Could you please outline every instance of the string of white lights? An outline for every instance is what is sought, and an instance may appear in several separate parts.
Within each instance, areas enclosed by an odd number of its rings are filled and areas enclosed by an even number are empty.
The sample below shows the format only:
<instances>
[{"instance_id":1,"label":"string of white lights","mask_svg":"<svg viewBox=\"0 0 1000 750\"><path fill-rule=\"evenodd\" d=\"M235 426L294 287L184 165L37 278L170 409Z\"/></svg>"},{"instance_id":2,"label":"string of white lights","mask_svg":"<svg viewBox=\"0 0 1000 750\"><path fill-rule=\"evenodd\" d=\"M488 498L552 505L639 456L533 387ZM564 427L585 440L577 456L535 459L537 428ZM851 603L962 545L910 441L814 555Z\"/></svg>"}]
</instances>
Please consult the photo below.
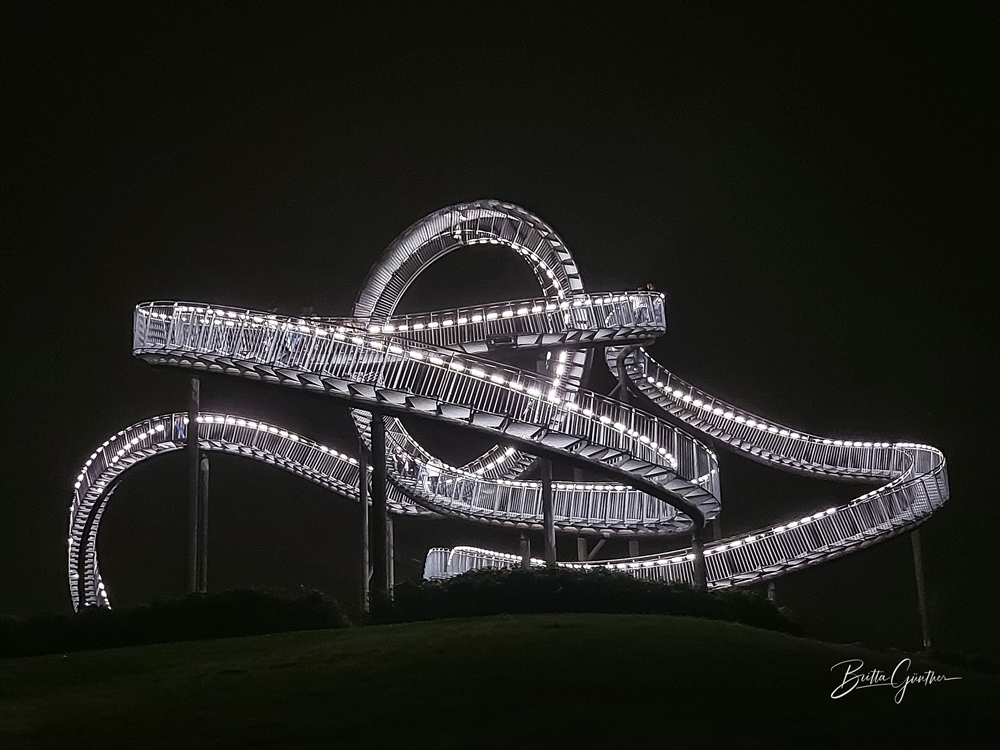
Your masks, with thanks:
<instances>
[{"instance_id":1,"label":"string of white lights","mask_svg":"<svg viewBox=\"0 0 1000 750\"><path fill-rule=\"evenodd\" d=\"M99 568L96 542L102 514L115 484L124 472L148 459L186 447L188 419L187 413L172 413L143 420L109 437L88 457L74 481L72 503L69 510L68 558L70 590L74 608L84 605L109 606L109 600ZM359 469L356 458L278 426L240 416L203 412L199 416L199 448L204 451L215 451L245 457L272 465L313 482L349 499L358 500ZM389 508L396 514L421 515L429 513L393 489L388 499Z\"/></svg>"}]
</instances>

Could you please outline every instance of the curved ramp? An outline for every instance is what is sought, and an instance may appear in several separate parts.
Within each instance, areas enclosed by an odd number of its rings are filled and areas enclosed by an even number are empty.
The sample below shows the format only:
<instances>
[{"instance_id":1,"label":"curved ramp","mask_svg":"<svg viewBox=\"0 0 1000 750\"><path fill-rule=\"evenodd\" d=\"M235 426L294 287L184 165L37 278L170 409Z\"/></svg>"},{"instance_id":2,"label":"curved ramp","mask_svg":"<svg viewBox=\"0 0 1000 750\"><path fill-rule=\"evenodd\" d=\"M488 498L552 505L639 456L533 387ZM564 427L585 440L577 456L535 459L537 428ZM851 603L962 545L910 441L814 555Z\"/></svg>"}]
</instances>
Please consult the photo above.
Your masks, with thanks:
<instances>
[{"instance_id":1,"label":"curved ramp","mask_svg":"<svg viewBox=\"0 0 1000 750\"><path fill-rule=\"evenodd\" d=\"M173 413L142 420L109 437L88 458L75 480L73 498L69 516L68 559L70 588L74 609L87 605L109 606L109 600L100 572L96 543L102 514L122 474L143 461L185 448L188 419L187 413ZM202 451L221 452L244 457L272 465L313 482L351 500L358 500L359 472L357 459L280 427L241 416L202 412L199 417L199 445ZM391 511L398 514L421 515L428 513L393 488L388 499Z\"/></svg>"}]
</instances>

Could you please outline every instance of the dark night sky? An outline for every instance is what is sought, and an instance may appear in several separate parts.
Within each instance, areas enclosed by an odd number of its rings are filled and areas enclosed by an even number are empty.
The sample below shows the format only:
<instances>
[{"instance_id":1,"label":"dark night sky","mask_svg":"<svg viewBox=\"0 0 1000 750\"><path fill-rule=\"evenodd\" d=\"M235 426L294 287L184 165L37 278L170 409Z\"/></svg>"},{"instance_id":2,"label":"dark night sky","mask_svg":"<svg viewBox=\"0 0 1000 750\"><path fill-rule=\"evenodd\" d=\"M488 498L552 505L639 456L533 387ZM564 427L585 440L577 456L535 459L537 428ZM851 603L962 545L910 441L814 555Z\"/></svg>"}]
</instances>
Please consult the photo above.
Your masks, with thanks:
<instances>
[{"instance_id":1,"label":"dark night sky","mask_svg":"<svg viewBox=\"0 0 1000 750\"><path fill-rule=\"evenodd\" d=\"M670 334L652 350L671 370L711 392L803 430L852 438L927 441L945 450L954 498L923 529L935 637L940 645L996 651L986 640L997 615L994 532L1000 520L992 472L996 323L1000 11L995 3L855 6L672 4L671 11L560 15L546 7L392 11L357 4L355 14L326 15L299 3L118 4L5 2L2 7L3 174L4 488L0 501L0 613L68 610L64 555L66 511L76 468L106 436L145 416L183 408L185 374L152 369L130 357L131 307L138 301L167 298L346 315L369 268L396 235L430 210L488 196L521 204L554 225L575 254L589 290L626 289L648 281L669 293ZM218 458L213 464L211 587L304 584L348 597L356 584L357 513L348 503L268 468ZM919 637L909 542L904 538L778 583L779 596L811 623L837 637L912 646ZM183 470L166 457L132 473L108 509L100 546L107 587L122 604L182 592ZM850 497L853 487L796 479L724 456L724 527L741 531L815 505ZM352 440L342 406L220 378L204 382L204 406L272 419L348 450ZM515 258L451 258L413 290L410 309L535 294ZM511 534L442 520L396 526L400 576L415 576L427 546L471 541L511 546Z\"/></svg>"}]
</instances>

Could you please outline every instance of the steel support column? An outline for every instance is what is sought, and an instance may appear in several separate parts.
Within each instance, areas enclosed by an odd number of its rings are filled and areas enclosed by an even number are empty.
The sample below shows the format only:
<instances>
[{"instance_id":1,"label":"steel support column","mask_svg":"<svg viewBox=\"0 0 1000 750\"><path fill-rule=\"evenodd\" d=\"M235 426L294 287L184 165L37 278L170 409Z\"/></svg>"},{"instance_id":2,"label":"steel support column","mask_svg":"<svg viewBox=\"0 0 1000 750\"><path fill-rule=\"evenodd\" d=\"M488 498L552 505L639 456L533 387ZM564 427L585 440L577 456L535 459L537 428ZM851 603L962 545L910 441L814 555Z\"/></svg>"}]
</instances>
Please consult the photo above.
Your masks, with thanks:
<instances>
[{"instance_id":1,"label":"steel support column","mask_svg":"<svg viewBox=\"0 0 1000 750\"><path fill-rule=\"evenodd\" d=\"M361 513L361 603L362 611L369 611L369 588L371 576L370 559L369 497L368 454L363 442L359 440L359 502Z\"/></svg>"},{"instance_id":2,"label":"steel support column","mask_svg":"<svg viewBox=\"0 0 1000 750\"><path fill-rule=\"evenodd\" d=\"M918 605L921 627L923 648L928 650L931 646L931 641L929 623L929 616L926 599L924 574L922 560L922 551L919 533L919 529L914 529L910 534L913 553L917 589Z\"/></svg>"},{"instance_id":3,"label":"steel support column","mask_svg":"<svg viewBox=\"0 0 1000 750\"><path fill-rule=\"evenodd\" d=\"M530 545L530 540L526 532L521 531L519 537L519 554L521 559L520 564L521 569L529 570L531 566L530 561L531 552Z\"/></svg>"},{"instance_id":4,"label":"steel support column","mask_svg":"<svg viewBox=\"0 0 1000 750\"><path fill-rule=\"evenodd\" d=\"M372 601L382 603L387 602L390 590L388 556L388 547L386 455L386 433L382 415L374 411L371 422L371 456L372 468L371 491L371 555L372 575L370 594Z\"/></svg>"},{"instance_id":5,"label":"steel support column","mask_svg":"<svg viewBox=\"0 0 1000 750\"><path fill-rule=\"evenodd\" d=\"M200 515L199 500L200 456L198 419L200 411L200 380L196 377L191 377L188 404L188 422L186 428L186 448L188 456L188 505L186 590L192 593L198 590L199 582L199 543L200 539L199 526Z\"/></svg>"},{"instance_id":6,"label":"steel support column","mask_svg":"<svg viewBox=\"0 0 1000 750\"><path fill-rule=\"evenodd\" d=\"M200 487L198 509L198 537L197 566L198 592L207 593L208 536L209 472L209 459L207 454L201 452L200 461Z\"/></svg>"},{"instance_id":7,"label":"steel support column","mask_svg":"<svg viewBox=\"0 0 1000 750\"><path fill-rule=\"evenodd\" d=\"M629 404L629 395L627 386L628 378L624 363L626 356L637 347L633 345L624 347L619 353L616 358L616 374L618 382L616 389L616 394L618 399L625 404Z\"/></svg>"},{"instance_id":8,"label":"steel support column","mask_svg":"<svg viewBox=\"0 0 1000 750\"><path fill-rule=\"evenodd\" d=\"M544 556L546 566L555 567L557 558L556 551L556 542L554 522L554 516L552 482L552 461L543 457L540 462L542 489Z\"/></svg>"},{"instance_id":9,"label":"steel support column","mask_svg":"<svg viewBox=\"0 0 1000 750\"><path fill-rule=\"evenodd\" d=\"M692 552L694 555L694 587L702 589L707 589L707 568L704 555L703 540L704 528L699 526L695 526L692 531Z\"/></svg>"},{"instance_id":10,"label":"steel support column","mask_svg":"<svg viewBox=\"0 0 1000 750\"><path fill-rule=\"evenodd\" d=\"M388 563L387 562L388 588L390 595L394 588L394 526L393 517L387 514L386 521L387 534L386 532L387 543Z\"/></svg>"}]
</instances>

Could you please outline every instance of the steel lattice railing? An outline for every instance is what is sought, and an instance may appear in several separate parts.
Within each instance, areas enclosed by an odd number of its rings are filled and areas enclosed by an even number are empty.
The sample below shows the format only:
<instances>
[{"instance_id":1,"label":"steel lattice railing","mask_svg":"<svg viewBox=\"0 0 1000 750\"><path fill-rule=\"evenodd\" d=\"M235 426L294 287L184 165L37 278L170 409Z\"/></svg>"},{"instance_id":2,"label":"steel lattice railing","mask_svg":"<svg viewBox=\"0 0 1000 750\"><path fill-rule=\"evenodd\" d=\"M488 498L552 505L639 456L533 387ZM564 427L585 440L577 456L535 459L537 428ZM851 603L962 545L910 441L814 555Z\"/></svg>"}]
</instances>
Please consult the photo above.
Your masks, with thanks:
<instances>
[{"instance_id":1,"label":"steel lattice railing","mask_svg":"<svg viewBox=\"0 0 1000 750\"><path fill-rule=\"evenodd\" d=\"M88 458L75 480L73 502L70 508L68 551L70 587L75 608L84 604L107 605L108 601L98 566L96 540L104 508L121 474L146 459L183 449L186 444L188 417L187 413L172 413L143 420L109 437ZM278 467L353 500L358 498L359 473L357 459L277 426L240 416L202 412L199 418L199 448L205 451L218 451L249 458ZM399 514L420 515L429 513L396 490L387 499L392 512Z\"/></svg>"},{"instance_id":2,"label":"steel lattice railing","mask_svg":"<svg viewBox=\"0 0 1000 750\"><path fill-rule=\"evenodd\" d=\"M555 380L460 353L393 336L265 318L260 313L184 303L151 303L136 307L134 351L152 363L205 368L324 392L353 404L369 402L387 413L415 414L472 427L512 443L551 453L576 464L594 467L682 509L710 518L719 511L717 459L709 448L677 428L638 409L588 391L571 391ZM690 519L674 514L664 530L680 530L690 525ZM462 473L453 467L444 467L457 481ZM448 514L452 509L443 503L433 509ZM460 515L477 517L475 507ZM478 514L478 520L489 521L487 514ZM603 521L595 517L590 525Z\"/></svg>"}]
</instances>

